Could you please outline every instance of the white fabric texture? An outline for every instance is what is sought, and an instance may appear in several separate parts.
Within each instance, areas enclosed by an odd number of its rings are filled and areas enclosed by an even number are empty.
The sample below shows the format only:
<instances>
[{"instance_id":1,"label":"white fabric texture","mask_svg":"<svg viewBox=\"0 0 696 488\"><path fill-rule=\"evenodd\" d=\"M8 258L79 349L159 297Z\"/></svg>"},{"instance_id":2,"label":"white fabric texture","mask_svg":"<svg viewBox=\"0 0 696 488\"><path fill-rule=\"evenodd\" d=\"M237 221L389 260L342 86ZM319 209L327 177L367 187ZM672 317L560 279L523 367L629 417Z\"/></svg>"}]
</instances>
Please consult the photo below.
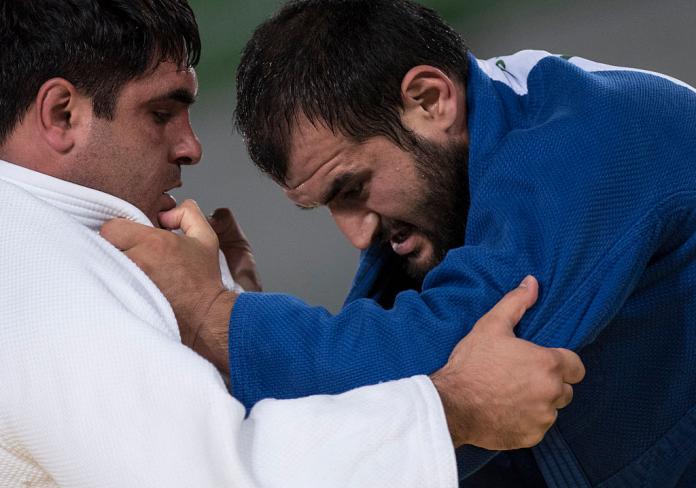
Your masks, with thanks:
<instances>
[{"instance_id":1,"label":"white fabric texture","mask_svg":"<svg viewBox=\"0 0 696 488\"><path fill-rule=\"evenodd\" d=\"M437 391L425 376L355 390L339 396L320 396L294 400L265 400L257 405L246 420L243 407L229 395L221 378L211 364L181 344L173 311L161 293L137 266L99 236L97 230L108 218L124 217L147 224L145 216L134 207L114 197L0 161L0 277L0 487L28 487L302 487L452 487L457 485L454 455Z\"/></svg>"},{"instance_id":2,"label":"white fabric texture","mask_svg":"<svg viewBox=\"0 0 696 488\"><path fill-rule=\"evenodd\" d=\"M548 57L559 57L559 55L540 50L523 50L511 55L491 58L487 60L476 60L479 66L491 79L507 84L517 95L526 95L528 91L527 81L530 73L541 60ZM695 89L682 81L661 73L635 68L614 66L600 63L572 55L568 60L572 64L588 72L617 71L633 71L658 76L690 90L694 91Z\"/></svg>"}]
</instances>

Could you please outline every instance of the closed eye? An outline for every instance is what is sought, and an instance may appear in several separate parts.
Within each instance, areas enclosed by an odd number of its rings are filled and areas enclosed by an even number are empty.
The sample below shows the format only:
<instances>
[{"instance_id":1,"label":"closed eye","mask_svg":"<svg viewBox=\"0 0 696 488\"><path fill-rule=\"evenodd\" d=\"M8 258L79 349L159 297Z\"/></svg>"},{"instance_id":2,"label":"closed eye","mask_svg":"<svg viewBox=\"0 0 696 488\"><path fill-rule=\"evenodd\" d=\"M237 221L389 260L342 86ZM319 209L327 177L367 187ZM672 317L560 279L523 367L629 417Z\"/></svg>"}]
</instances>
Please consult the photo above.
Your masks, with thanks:
<instances>
[{"instance_id":1,"label":"closed eye","mask_svg":"<svg viewBox=\"0 0 696 488\"><path fill-rule=\"evenodd\" d=\"M359 199L362 195L364 190L364 186L361 182L353 187L349 190L344 192L341 196L345 199L352 200Z\"/></svg>"},{"instance_id":2,"label":"closed eye","mask_svg":"<svg viewBox=\"0 0 696 488\"><path fill-rule=\"evenodd\" d=\"M157 124L161 124L161 125L165 124L171 120L172 116L173 115L169 112L161 111L153 111L152 113L154 119Z\"/></svg>"}]
</instances>

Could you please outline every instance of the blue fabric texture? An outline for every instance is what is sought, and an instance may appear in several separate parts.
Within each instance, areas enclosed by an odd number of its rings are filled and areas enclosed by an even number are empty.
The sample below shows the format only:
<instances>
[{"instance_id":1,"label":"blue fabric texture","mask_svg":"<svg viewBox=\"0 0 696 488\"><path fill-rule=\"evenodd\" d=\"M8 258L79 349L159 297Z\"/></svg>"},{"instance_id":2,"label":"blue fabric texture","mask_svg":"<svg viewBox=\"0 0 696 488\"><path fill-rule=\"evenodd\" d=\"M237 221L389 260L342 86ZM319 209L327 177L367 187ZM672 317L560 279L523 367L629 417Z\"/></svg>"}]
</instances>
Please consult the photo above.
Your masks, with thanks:
<instances>
[{"instance_id":1,"label":"blue fabric texture","mask_svg":"<svg viewBox=\"0 0 696 488\"><path fill-rule=\"evenodd\" d=\"M527 93L521 94L486 74L472 57L467 96L470 139L469 180L471 199L464 247L451 250L441 264L428 274L420 290L408 288L394 267L390 250L375 248L363 253L352 289L342 311L335 315L286 295L245 293L239 297L230 320L230 358L232 391L248 408L264 397L285 398L342 392L356 387L435 371L445 363L452 349L478 319L527 274L534 274L542 284L539 301L516 329L518 335L545 346L568 347L579 352L587 368L586 380L575 388L575 401L560 413L557 424L532 452L549 487L685 486L696 478L696 93L663 78L641 72L618 70L587 72L561 57L545 57L528 72ZM466 446L457 453L462 483L498 454Z\"/></svg>"}]
</instances>

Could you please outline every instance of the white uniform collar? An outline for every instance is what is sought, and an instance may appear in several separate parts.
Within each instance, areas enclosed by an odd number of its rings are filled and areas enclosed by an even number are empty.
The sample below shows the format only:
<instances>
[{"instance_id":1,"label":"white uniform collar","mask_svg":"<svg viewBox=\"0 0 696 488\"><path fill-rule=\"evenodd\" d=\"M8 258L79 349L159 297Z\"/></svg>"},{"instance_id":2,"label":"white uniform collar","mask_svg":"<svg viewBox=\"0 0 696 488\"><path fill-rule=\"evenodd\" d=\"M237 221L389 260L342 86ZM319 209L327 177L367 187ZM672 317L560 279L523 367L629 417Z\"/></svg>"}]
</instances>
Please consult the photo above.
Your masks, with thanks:
<instances>
[{"instance_id":1,"label":"white uniform collar","mask_svg":"<svg viewBox=\"0 0 696 488\"><path fill-rule=\"evenodd\" d=\"M112 195L63 180L7 162L0 159L0 179L16 185L26 190L34 196L59 209L71 215L82 224L97 232L105 222L114 218L125 218L145 225L152 226L152 224L142 211L129 203Z\"/></svg>"}]
</instances>

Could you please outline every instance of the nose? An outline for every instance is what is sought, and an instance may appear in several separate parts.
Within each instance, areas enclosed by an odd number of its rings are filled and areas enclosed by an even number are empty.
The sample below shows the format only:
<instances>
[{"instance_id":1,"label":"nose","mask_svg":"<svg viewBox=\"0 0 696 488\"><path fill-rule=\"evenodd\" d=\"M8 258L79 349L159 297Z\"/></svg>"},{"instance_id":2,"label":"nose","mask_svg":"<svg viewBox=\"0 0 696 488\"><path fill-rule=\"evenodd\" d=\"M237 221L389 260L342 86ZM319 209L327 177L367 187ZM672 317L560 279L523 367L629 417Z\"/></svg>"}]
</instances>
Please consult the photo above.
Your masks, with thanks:
<instances>
[{"instance_id":1,"label":"nose","mask_svg":"<svg viewBox=\"0 0 696 488\"><path fill-rule=\"evenodd\" d=\"M351 243L355 247L360 250L365 250L370 246L379 227L380 221L378 214L367 209L336 209L328 208L336 224L341 231Z\"/></svg>"},{"instance_id":2,"label":"nose","mask_svg":"<svg viewBox=\"0 0 696 488\"><path fill-rule=\"evenodd\" d=\"M202 148L198 138L190 124L186 124L189 125L183 130L179 139L173 149L174 152L173 157L174 162L179 165L195 165L201 160L202 154Z\"/></svg>"}]
</instances>

